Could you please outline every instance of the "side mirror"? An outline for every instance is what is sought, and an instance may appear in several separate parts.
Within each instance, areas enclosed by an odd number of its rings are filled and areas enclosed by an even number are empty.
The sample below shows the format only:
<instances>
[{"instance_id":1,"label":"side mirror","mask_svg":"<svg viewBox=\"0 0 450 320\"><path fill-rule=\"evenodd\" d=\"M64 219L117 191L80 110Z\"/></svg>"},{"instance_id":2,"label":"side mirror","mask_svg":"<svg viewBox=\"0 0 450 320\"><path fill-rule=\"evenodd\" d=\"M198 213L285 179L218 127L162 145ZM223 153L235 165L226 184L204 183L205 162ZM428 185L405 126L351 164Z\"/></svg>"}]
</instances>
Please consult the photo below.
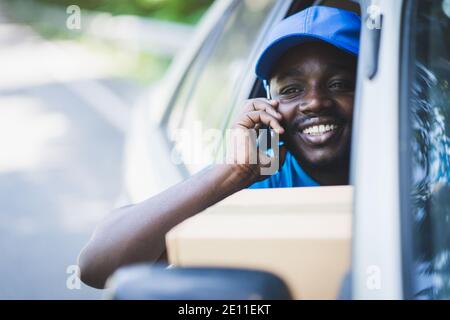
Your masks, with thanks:
<instances>
[{"instance_id":1,"label":"side mirror","mask_svg":"<svg viewBox=\"0 0 450 320\"><path fill-rule=\"evenodd\" d=\"M232 300L288 300L292 299L289 289L281 279L270 273L256 270L228 268L194 267L180 267L168 268L164 266L151 264L140 264L121 268L113 274L107 283L109 289L109 298L116 300Z\"/></svg>"}]
</instances>

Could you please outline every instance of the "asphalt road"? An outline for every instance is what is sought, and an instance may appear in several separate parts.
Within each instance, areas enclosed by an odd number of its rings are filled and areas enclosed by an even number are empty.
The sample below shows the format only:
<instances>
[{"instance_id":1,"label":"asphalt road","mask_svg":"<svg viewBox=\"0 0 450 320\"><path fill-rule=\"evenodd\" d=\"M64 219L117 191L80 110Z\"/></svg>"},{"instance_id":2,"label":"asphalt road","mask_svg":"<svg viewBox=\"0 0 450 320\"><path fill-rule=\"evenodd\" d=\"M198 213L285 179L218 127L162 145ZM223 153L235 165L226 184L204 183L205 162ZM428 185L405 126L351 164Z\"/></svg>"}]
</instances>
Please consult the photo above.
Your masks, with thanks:
<instances>
[{"instance_id":1,"label":"asphalt road","mask_svg":"<svg viewBox=\"0 0 450 320\"><path fill-rule=\"evenodd\" d=\"M121 192L123 149L129 111L141 89L125 79L111 79L94 68L99 61L87 57L84 61L77 58L78 47L55 45L37 37L28 27L13 24L0 9L0 238L0 299L96 299L102 297L102 292L82 285L79 289L67 285L69 267L75 264L78 253L89 238L97 222L112 209Z\"/></svg>"}]
</instances>

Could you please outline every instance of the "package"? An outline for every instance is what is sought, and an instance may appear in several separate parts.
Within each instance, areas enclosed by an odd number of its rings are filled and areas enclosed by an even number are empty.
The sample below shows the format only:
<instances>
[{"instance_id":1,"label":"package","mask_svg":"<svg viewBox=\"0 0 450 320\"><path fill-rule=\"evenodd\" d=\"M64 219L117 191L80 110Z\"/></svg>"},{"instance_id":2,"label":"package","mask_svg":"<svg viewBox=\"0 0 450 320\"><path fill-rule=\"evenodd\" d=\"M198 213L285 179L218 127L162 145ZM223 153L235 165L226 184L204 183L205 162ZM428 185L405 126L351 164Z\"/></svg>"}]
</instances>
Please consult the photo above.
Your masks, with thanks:
<instances>
[{"instance_id":1,"label":"package","mask_svg":"<svg viewBox=\"0 0 450 320\"><path fill-rule=\"evenodd\" d=\"M349 271L351 240L352 186L336 186L334 187L314 187L267 189L245 189L231 196L201 213L183 222L171 230L166 237L169 262L175 266L211 266L247 268L270 271L285 281L295 299L336 299L344 274Z\"/></svg>"}]
</instances>

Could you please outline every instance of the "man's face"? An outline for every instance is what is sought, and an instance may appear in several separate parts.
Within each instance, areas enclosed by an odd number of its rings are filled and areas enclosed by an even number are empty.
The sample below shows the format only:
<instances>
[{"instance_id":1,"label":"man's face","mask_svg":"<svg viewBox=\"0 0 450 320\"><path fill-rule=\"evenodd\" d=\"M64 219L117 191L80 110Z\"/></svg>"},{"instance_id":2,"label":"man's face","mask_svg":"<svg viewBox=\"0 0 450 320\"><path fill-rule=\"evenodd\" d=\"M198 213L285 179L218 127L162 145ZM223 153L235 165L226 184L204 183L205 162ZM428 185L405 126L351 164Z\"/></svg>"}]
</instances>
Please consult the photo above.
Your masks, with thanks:
<instances>
[{"instance_id":1,"label":"man's face","mask_svg":"<svg viewBox=\"0 0 450 320\"><path fill-rule=\"evenodd\" d=\"M279 101L279 111L283 117L283 125L286 131L284 138L289 146L291 151L301 163L312 167L337 166L348 162L350 147L356 71L357 58L325 43L307 43L293 48L280 58L274 69L270 84L272 97Z\"/></svg>"}]
</instances>

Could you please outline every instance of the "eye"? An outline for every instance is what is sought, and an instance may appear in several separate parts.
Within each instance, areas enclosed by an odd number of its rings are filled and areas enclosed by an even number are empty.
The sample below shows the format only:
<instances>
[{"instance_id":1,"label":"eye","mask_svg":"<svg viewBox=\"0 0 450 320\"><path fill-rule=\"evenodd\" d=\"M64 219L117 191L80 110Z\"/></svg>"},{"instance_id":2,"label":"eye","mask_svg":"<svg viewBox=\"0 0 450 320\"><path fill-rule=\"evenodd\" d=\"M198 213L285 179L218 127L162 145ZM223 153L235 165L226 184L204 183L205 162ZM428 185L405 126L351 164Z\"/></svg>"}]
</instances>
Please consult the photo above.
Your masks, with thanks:
<instances>
[{"instance_id":1,"label":"eye","mask_svg":"<svg viewBox=\"0 0 450 320\"><path fill-rule=\"evenodd\" d=\"M354 91L354 85L352 81L347 80L343 80L339 79L340 80L334 80L330 82L328 88L334 91L340 91L344 92L350 91Z\"/></svg>"},{"instance_id":2,"label":"eye","mask_svg":"<svg viewBox=\"0 0 450 320\"><path fill-rule=\"evenodd\" d=\"M281 96L290 97L298 95L302 93L304 89L302 87L298 86L291 86L281 90Z\"/></svg>"}]
</instances>

